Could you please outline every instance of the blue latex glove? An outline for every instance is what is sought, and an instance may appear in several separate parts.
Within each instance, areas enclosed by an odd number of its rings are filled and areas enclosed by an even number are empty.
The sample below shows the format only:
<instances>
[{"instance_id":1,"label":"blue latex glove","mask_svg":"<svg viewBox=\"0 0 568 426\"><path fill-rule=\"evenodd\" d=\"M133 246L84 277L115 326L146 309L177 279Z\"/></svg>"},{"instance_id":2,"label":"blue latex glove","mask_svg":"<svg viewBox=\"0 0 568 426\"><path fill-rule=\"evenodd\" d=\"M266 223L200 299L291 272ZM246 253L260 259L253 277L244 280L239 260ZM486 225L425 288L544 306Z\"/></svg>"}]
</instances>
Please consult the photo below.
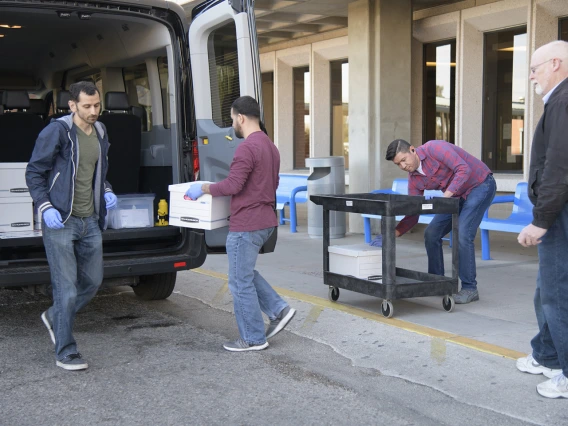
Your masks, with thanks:
<instances>
[{"instance_id":1,"label":"blue latex glove","mask_svg":"<svg viewBox=\"0 0 568 426\"><path fill-rule=\"evenodd\" d=\"M54 208L49 208L42 214L45 222L47 226L51 229L60 229L64 228L63 220L59 212Z\"/></svg>"},{"instance_id":2,"label":"blue latex glove","mask_svg":"<svg viewBox=\"0 0 568 426\"><path fill-rule=\"evenodd\" d=\"M192 184L186 192L184 196L192 200L196 200L205 193L202 190L202 184L194 184L193 185Z\"/></svg>"},{"instance_id":3,"label":"blue latex glove","mask_svg":"<svg viewBox=\"0 0 568 426\"><path fill-rule=\"evenodd\" d=\"M107 210L111 210L117 207L117 198L115 194L111 192L106 192L104 196Z\"/></svg>"},{"instance_id":4,"label":"blue latex glove","mask_svg":"<svg viewBox=\"0 0 568 426\"><path fill-rule=\"evenodd\" d=\"M368 244L371 246L378 247L382 247L382 236L383 235L379 234Z\"/></svg>"}]
</instances>

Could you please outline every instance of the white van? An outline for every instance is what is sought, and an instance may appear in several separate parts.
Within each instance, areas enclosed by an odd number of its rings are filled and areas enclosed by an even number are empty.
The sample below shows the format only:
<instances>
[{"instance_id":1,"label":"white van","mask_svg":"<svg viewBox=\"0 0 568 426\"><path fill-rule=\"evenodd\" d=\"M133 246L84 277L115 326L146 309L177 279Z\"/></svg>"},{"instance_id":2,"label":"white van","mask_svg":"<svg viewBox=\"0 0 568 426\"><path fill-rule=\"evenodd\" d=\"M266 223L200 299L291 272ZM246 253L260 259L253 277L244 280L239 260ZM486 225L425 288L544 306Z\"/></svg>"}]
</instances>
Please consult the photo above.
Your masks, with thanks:
<instances>
[{"instance_id":1,"label":"white van","mask_svg":"<svg viewBox=\"0 0 568 426\"><path fill-rule=\"evenodd\" d=\"M64 2L48 0L0 0L0 287L21 287L30 291L46 291L50 276L41 235L33 207L22 173L30 157L38 134L53 119L69 113L67 89L71 83L88 79L94 82L102 93L103 105L100 121L106 125L110 140L108 180L125 208L141 206L151 212L145 227L109 229L103 233L105 283L131 285L138 296L147 299L166 299L174 289L177 271L197 268L203 264L208 253L225 251L226 228L206 231L155 225L159 199L168 199L168 185L195 180L218 181L226 177L237 145L241 142L231 129L230 106L238 96L250 95L261 101L260 74L254 17L253 0L209 0L193 8L190 21L180 6L170 1L144 0Z\"/></svg>"}]
</instances>

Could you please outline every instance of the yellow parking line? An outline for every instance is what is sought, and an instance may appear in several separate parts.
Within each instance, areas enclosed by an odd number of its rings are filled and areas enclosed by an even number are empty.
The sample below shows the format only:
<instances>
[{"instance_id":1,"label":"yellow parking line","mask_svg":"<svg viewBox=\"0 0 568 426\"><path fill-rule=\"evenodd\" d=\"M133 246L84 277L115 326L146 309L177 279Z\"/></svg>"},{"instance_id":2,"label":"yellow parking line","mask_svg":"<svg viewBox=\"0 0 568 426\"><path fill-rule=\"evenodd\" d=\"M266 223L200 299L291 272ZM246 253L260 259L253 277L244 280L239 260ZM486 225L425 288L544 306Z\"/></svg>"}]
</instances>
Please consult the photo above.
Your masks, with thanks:
<instances>
[{"instance_id":1,"label":"yellow parking line","mask_svg":"<svg viewBox=\"0 0 568 426\"><path fill-rule=\"evenodd\" d=\"M455 334L438 330L417 324L395 318L386 318L379 314L339 303L333 302L323 298L286 289L275 287L273 288L282 296L291 298L317 306L321 308L326 308L350 314L362 318L367 319L418 334L442 340L482 352L511 359L516 359L527 355L526 354L510 349L469 338ZM199 268L191 271L197 273L226 281L228 277L227 275Z\"/></svg>"}]
</instances>

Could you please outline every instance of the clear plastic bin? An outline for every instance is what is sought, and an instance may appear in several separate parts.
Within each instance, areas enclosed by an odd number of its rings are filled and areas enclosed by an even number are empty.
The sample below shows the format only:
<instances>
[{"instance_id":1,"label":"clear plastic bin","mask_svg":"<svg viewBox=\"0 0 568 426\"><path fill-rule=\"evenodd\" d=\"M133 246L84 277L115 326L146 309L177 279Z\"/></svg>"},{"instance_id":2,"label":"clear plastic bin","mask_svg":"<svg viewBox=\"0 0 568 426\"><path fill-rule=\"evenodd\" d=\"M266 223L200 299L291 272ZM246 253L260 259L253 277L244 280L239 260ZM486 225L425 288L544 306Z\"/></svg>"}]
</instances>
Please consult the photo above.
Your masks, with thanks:
<instances>
[{"instance_id":1,"label":"clear plastic bin","mask_svg":"<svg viewBox=\"0 0 568 426\"><path fill-rule=\"evenodd\" d=\"M155 194L124 194L122 195L117 195L118 200L116 208L108 211L108 228L115 229L129 228L154 227L154 202Z\"/></svg>"}]
</instances>

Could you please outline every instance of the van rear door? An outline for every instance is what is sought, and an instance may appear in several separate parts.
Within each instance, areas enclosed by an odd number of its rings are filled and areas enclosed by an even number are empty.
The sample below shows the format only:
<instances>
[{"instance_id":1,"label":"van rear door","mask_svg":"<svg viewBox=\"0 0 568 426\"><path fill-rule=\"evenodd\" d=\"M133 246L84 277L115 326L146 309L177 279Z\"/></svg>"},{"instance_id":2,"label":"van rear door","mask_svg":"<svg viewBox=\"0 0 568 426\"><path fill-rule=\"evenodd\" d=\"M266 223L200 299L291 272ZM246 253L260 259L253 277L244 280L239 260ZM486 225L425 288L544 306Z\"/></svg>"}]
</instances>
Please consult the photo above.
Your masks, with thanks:
<instances>
[{"instance_id":1,"label":"van rear door","mask_svg":"<svg viewBox=\"0 0 568 426\"><path fill-rule=\"evenodd\" d=\"M230 109L232 102L240 96L248 95L256 98L262 106L260 68L254 14L253 0L209 0L195 7L192 13L192 19L189 30L189 45L194 98L200 171L199 180L217 182L226 178L237 146L243 140L237 138L232 128ZM217 230L205 231L207 248L224 248L228 229L222 228Z\"/></svg>"}]
</instances>

